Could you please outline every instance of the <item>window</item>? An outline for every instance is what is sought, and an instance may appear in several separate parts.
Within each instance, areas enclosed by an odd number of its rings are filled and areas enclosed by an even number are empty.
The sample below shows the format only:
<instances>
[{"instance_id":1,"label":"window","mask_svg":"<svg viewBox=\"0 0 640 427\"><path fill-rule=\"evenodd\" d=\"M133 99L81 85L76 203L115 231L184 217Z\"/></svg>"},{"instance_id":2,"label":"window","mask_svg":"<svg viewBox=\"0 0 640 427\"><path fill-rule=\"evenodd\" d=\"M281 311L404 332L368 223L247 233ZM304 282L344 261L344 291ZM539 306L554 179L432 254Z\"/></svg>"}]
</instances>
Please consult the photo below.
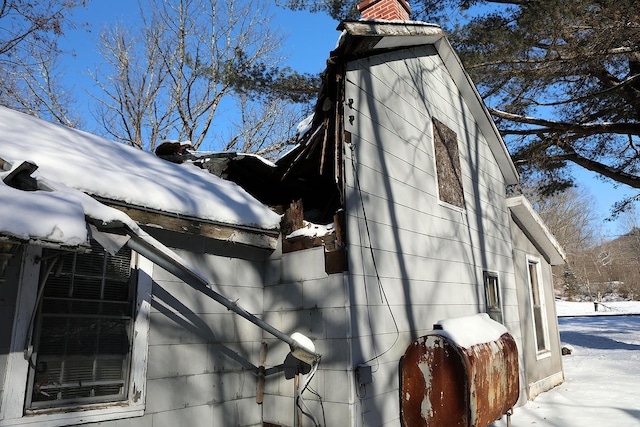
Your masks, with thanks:
<instances>
[{"instance_id":1,"label":"window","mask_svg":"<svg viewBox=\"0 0 640 427\"><path fill-rule=\"evenodd\" d=\"M91 251L83 253L29 247L26 259L32 259L35 263L25 262L18 295L11 352L7 360L7 372L3 389L12 393L3 393L0 409L0 425L32 425L61 426L143 415L146 384L146 363L153 263L124 248L112 256L93 241Z\"/></svg>"},{"instance_id":2,"label":"window","mask_svg":"<svg viewBox=\"0 0 640 427\"><path fill-rule=\"evenodd\" d=\"M124 400L127 393L132 335L135 286L136 276L131 274L131 251L125 246L116 255L110 255L97 244L93 244L90 253L73 253L49 250L43 251L40 277L45 279L41 302L36 319L26 409L66 406L71 404L116 401ZM47 275L47 271L53 263L52 271Z\"/></svg>"},{"instance_id":3,"label":"window","mask_svg":"<svg viewBox=\"0 0 640 427\"><path fill-rule=\"evenodd\" d=\"M544 302L544 295L541 278L540 263L537 258L528 257L527 261L528 269L528 275L530 287L530 294L534 332L537 353L540 355L549 351L549 336L546 310Z\"/></svg>"},{"instance_id":4,"label":"window","mask_svg":"<svg viewBox=\"0 0 640 427\"><path fill-rule=\"evenodd\" d=\"M439 198L443 202L460 208L464 208L464 194L463 190L460 160L459 155L457 137L456 133L441 122L433 118L434 145Z\"/></svg>"},{"instance_id":5,"label":"window","mask_svg":"<svg viewBox=\"0 0 640 427\"><path fill-rule=\"evenodd\" d=\"M499 285L498 277L497 273L485 271L483 275L487 312L490 318L498 322L503 323L503 318L501 304Z\"/></svg>"}]
</instances>

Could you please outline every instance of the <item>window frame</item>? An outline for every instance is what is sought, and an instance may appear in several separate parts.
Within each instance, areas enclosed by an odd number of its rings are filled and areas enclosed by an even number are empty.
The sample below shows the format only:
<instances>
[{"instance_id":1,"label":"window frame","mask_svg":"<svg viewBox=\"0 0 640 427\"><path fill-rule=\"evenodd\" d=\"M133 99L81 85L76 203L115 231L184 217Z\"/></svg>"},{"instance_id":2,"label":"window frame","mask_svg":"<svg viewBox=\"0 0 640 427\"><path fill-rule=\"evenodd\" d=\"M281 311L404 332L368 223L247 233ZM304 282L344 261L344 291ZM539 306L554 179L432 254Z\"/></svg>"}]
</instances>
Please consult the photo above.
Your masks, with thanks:
<instances>
[{"instance_id":1,"label":"window frame","mask_svg":"<svg viewBox=\"0 0 640 427\"><path fill-rule=\"evenodd\" d=\"M485 270L483 273L483 282L485 294L485 299L486 311L492 319L500 323L504 323L504 316L499 276L497 272ZM497 305L493 306L490 304L489 291L490 286L489 279L495 279L495 286L493 287L495 291L497 301ZM500 320L494 319L491 315L491 311L498 311L500 316Z\"/></svg>"},{"instance_id":2,"label":"window frame","mask_svg":"<svg viewBox=\"0 0 640 427\"><path fill-rule=\"evenodd\" d=\"M527 255L526 260L527 277L529 297L529 301L534 344L537 359L550 357L551 353L548 320L548 314L545 301L544 283L542 273L542 266L540 258L529 255ZM535 270L535 277L537 292L538 305L535 304L536 300L536 296L534 293L534 284L531 270L533 266ZM536 319L536 308L537 306L540 314L540 325ZM539 342L540 337L545 347L540 350ZM542 337L539 336L538 328L541 329Z\"/></svg>"},{"instance_id":3,"label":"window frame","mask_svg":"<svg viewBox=\"0 0 640 427\"><path fill-rule=\"evenodd\" d=\"M132 251L131 263L132 273L137 275L137 284L133 325L133 340L130 357L130 370L128 382L128 395L125 400L109 402L93 403L25 410L29 369L29 363L24 356L24 343L28 336L31 313L36 309L37 291L40 272L41 247L26 246L22 261L13 327L10 353L8 355L0 411L0 427L21 425L54 427L135 417L144 415L146 391L146 380L152 283L153 263Z\"/></svg>"}]
</instances>

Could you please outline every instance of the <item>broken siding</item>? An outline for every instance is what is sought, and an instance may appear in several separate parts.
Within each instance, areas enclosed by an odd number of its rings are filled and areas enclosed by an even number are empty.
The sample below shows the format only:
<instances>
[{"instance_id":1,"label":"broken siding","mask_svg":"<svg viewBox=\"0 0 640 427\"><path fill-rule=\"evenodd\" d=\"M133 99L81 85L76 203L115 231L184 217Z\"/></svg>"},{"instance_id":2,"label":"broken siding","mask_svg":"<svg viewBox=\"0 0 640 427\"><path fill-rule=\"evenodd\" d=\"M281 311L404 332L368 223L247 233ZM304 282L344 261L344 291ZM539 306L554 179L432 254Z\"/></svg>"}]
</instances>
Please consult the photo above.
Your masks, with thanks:
<instances>
[{"instance_id":1,"label":"broken siding","mask_svg":"<svg viewBox=\"0 0 640 427\"><path fill-rule=\"evenodd\" d=\"M375 387L363 402L363 411L387 422L397 422L398 413L381 410L385 395L397 393L397 362L412 338L430 330L435 321L484 311L483 269L497 272L501 286L505 324L519 342L520 336L508 218L504 192L504 182L497 163L461 96L432 47L421 47L359 60L348 65L345 95L345 130L351 133L351 145L347 147L345 162L349 267L351 272L353 355L354 365L373 358L390 348L396 338L394 321L378 288L376 268L400 332L398 344L373 363L381 363L374 382ZM433 116L454 131L458 137L465 202L465 210L438 204L433 143L432 120ZM371 259L369 238L373 249L375 265ZM361 199L366 207L363 213Z\"/></svg>"}]
</instances>

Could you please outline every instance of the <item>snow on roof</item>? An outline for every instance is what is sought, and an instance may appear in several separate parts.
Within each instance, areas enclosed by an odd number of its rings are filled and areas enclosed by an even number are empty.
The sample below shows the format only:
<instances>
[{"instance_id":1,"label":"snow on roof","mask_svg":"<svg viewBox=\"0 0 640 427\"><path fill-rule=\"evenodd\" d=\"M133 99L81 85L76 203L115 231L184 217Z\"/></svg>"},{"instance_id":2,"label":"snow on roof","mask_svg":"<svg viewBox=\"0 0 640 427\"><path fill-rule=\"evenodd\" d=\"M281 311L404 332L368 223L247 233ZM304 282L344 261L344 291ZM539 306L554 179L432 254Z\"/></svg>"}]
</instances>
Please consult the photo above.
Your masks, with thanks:
<instances>
[{"instance_id":1,"label":"snow on roof","mask_svg":"<svg viewBox=\"0 0 640 427\"><path fill-rule=\"evenodd\" d=\"M38 177L39 187L44 189L37 191L23 191L6 185L2 180L19 165L14 164L5 171L0 172L0 200L2 200L2 209L0 209L0 236L6 238L12 238L23 241L46 245L52 244L73 247L88 245L89 237L85 218L89 217L104 223L119 222L124 223L134 230L138 228L134 221L122 212L104 205L82 192L68 187L63 184L48 180L43 180L40 173L36 171L33 176Z\"/></svg>"},{"instance_id":2,"label":"snow on roof","mask_svg":"<svg viewBox=\"0 0 640 427\"><path fill-rule=\"evenodd\" d=\"M88 194L142 208L232 225L254 227L262 229L277 229L281 218L234 183L223 180L191 164L179 165L165 161L150 153L85 132L50 123L0 106L0 157L16 165L27 159L38 165L41 175ZM3 199L24 196L16 190L3 188L0 195ZM47 204L54 203L51 195L30 195L32 199L47 200ZM58 201L57 208L63 209L62 201ZM27 203L14 200L10 203Z\"/></svg>"},{"instance_id":3,"label":"snow on roof","mask_svg":"<svg viewBox=\"0 0 640 427\"><path fill-rule=\"evenodd\" d=\"M307 221L303 221L304 225L303 227L299 229L294 231L290 234L285 237L288 239L304 236L313 238L316 237L322 237L326 236L330 234L334 231L335 227L334 223L325 225L315 224Z\"/></svg>"},{"instance_id":4,"label":"snow on roof","mask_svg":"<svg viewBox=\"0 0 640 427\"><path fill-rule=\"evenodd\" d=\"M253 153L231 152L220 152L202 151L198 151L188 150L188 153L195 159L202 160L206 162L211 158L223 157L236 158L253 158L263 163L267 166L272 168L276 167L275 163L257 154Z\"/></svg>"}]
</instances>

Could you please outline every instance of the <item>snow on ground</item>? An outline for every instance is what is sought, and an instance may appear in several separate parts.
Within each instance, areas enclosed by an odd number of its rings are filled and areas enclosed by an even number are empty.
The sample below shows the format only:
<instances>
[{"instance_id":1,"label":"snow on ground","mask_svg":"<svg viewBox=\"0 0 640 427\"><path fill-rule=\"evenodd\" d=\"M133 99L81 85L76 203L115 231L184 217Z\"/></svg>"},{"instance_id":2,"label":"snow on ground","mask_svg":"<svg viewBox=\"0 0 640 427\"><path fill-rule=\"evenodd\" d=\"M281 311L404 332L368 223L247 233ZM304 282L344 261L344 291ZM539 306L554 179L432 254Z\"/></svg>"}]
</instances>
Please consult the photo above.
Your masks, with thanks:
<instances>
[{"instance_id":1,"label":"snow on ground","mask_svg":"<svg viewBox=\"0 0 640 427\"><path fill-rule=\"evenodd\" d=\"M559 317L560 336L563 345L569 346L574 350L571 355L563 356L565 382L554 389L540 395L534 400L521 407L516 408L511 419L513 427L535 426L564 427L584 427L599 426L640 427L640 388L638 384L640 369L640 316L619 315L640 312L640 302L623 302L605 303L612 310L595 312L593 303L581 303L559 302L557 306L559 315L568 316L572 314L579 317ZM492 425L496 427L506 427L506 416Z\"/></svg>"},{"instance_id":2,"label":"snow on ground","mask_svg":"<svg viewBox=\"0 0 640 427\"><path fill-rule=\"evenodd\" d=\"M595 306L593 302L578 302L556 301L556 308L558 317L571 316L578 316L587 315L591 316L600 315L629 314L640 314L640 301L627 301L607 302L597 303L598 311L595 311Z\"/></svg>"}]
</instances>

